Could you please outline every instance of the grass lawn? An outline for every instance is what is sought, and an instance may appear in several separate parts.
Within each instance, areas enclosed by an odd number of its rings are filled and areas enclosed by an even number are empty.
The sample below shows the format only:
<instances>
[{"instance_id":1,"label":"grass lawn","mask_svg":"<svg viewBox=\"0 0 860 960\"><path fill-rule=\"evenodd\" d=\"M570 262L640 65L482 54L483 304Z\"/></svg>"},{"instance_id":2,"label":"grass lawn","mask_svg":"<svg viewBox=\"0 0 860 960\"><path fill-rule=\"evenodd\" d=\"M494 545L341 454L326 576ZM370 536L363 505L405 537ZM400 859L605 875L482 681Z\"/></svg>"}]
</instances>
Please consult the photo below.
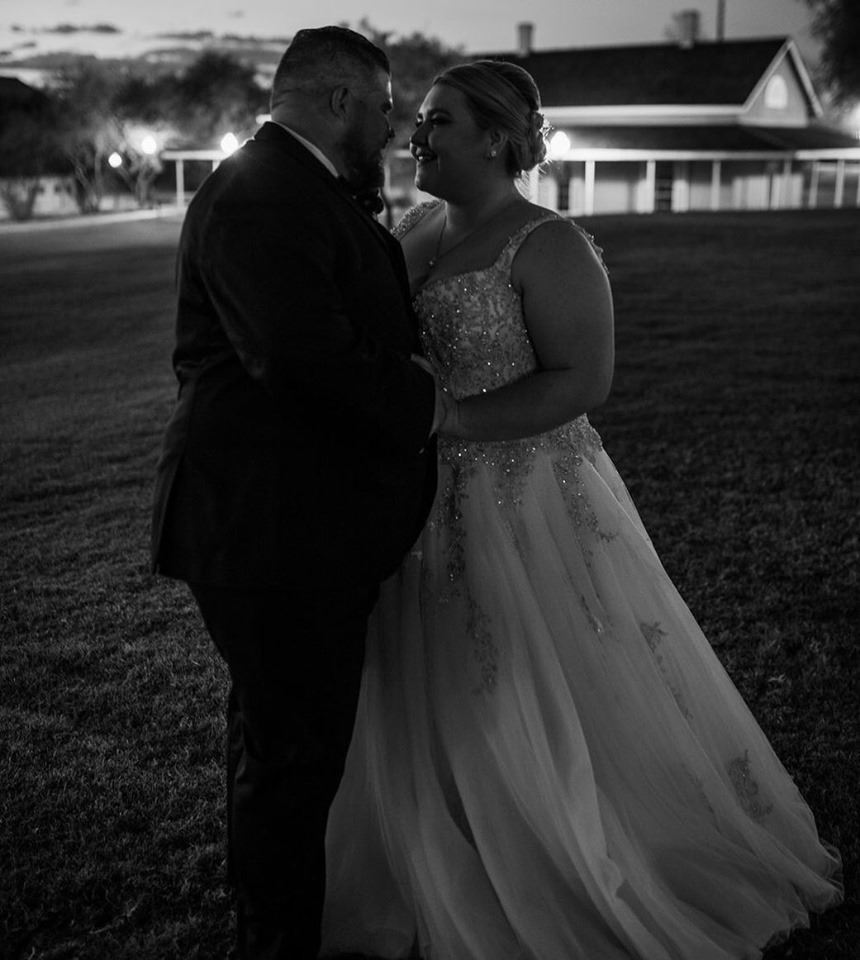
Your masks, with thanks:
<instances>
[{"instance_id":1,"label":"grass lawn","mask_svg":"<svg viewBox=\"0 0 860 960\"><path fill-rule=\"evenodd\" d=\"M0 879L0 957L12 960L208 960L226 956L233 923L223 889L222 704L226 679L183 587L148 575L149 499L161 433L172 404L172 273L178 221L166 220L35 231L0 231ZM612 399L592 417L634 495L661 558L815 813L821 835L840 848L845 863L846 903L768 954L768 960L857 960L859 945L860 795L858 661L860 414L860 211L593 218L584 222L604 248L617 303L617 369Z\"/></svg>"}]
</instances>

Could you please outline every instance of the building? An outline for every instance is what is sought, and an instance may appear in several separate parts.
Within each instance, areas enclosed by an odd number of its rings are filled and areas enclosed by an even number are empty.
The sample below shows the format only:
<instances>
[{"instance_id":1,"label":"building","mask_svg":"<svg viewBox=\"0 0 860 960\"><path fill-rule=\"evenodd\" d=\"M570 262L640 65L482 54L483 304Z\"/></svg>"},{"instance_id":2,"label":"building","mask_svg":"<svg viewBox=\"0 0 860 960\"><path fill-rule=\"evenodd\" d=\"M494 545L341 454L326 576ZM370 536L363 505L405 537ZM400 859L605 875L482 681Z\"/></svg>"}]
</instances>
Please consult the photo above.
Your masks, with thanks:
<instances>
[{"instance_id":1,"label":"building","mask_svg":"<svg viewBox=\"0 0 860 960\"><path fill-rule=\"evenodd\" d=\"M824 123L822 106L798 49L790 38L705 42L698 40L698 14L686 14L678 43L533 51L531 24L520 24L518 51L484 56L518 63L534 77L541 92L544 113L552 128L553 161L529 182L532 196L545 205L571 215L673 211L860 206L860 139Z\"/></svg>"},{"instance_id":2,"label":"building","mask_svg":"<svg viewBox=\"0 0 860 960\"><path fill-rule=\"evenodd\" d=\"M27 219L31 216L56 216L76 211L73 178L54 169L59 164L50 162L38 173L32 173L33 153L32 130L49 122L43 118L49 102L45 94L15 78L0 75L0 221L17 218ZM31 125L22 134L16 123L25 117Z\"/></svg>"}]
</instances>

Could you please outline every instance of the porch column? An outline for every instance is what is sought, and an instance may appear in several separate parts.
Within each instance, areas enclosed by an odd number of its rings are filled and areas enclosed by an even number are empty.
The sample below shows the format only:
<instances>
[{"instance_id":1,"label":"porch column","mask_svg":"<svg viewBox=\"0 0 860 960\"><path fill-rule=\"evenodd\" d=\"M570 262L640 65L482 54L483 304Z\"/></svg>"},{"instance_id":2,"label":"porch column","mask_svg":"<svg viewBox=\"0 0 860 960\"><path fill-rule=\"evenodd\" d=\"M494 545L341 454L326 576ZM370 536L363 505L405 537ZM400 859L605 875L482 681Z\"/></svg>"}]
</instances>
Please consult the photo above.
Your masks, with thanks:
<instances>
[{"instance_id":1,"label":"porch column","mask_svg":"<svg viewBox=\"0 0 860 960\"><path fill-rule=\"evenodd\" d=\"M775 172L773 163L766 161L764 165L766 185L767 201L767 210L778 209L780 205L779 200L781 179L780 175Z\"/></svg>"},{"instance_id":2,"label":"porch column","mask_svg":"<svg viewBox=\"0 0 860 960\"><path fill-rule=\"evenodd\" d=\"M836 177L835 186L834 207L838 208L843 206L845 171L845 159L838 159L836 163Z\"/></svg>"},{"instance_id":3,"label":"porch column","mask_svg":"<svg viewBox=\"0 0 860 960\"><path fill-rule=\"evenodd\" d=\"M185 191L184 168L184 159L180 156L176 161L176 202L178 206L185 206Z\"/></svg>"},{"instance_id":4,"label":"porch column","mask_svg":"<svg viewBox=\"0 0 860 960\"><path fill-rule=\"evenodd\" d=\"M808 200L808 207L813 208L817 207L817 200L819 173L819 161L813 159Z\"/></svg>"},{"instance_id":5,"label":"porch column","mask_svg":"<svg viewBox=\"0 0 860 960\"><path fill-rule=\"evenodd\" d=\"M685 161L676 161L673 165L673 183L672 212L688 212L690 207L690 163Z\"/></svg>"},{"instance_id":6,"label":"porch column","mask_svg":"<svg viewBox=\"0 0 860 960\"><path fill-rule=\"evenodd\" d=\"M791 179L792 163L791 159L785 159L783 163L781 197L781 206L786 207L791 207Z\"/></svg>"},{"instance_id":7,"label":"porch column","mask_svg":"<svg viewBox=\"0 0 860 960\"><path fill-rule=\"evenodd\" d=\"M592 215L594 211L595 179L595 167L596 165L594 160L585 160L585 167L584 198L584 215Z\"/></svg>"},{"instance_id":8,"label":"porch column","mask_svg":"<svg viewBox=\"0 0 860 960\"><path fill-rule=\"evenodd\" d=\"M653 213L656 208L656 161L652 159L646 161L645 191L643 212L648 213Z\"/></svg>"},{"instance_id":9,"label":"porch column","mask_svg":"<svg viewBox=\"0 0 860 960\"><path fill-rule=\"evenodd\" d=\"M710 195L710 206L711 210L715 211L719 210L720 202L721 174L721 160L714 160L712 163L712 169Z\"/></svg>"}]
</instances>

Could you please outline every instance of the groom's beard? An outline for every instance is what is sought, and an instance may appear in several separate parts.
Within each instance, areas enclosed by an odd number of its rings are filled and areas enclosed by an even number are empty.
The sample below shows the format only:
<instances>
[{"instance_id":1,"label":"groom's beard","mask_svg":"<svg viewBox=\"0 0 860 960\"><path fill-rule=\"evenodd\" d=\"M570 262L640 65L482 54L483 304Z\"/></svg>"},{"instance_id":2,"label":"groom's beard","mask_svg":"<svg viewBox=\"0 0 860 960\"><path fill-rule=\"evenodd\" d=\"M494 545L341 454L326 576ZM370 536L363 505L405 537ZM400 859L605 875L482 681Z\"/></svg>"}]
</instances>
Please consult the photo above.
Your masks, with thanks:
<instances>
[{"instance_id":1,"label":"groom's beard","mask_svg":"<svg viewBox=\"0 0 860 960\"><path fill-rule=\"evenodd\" d=\"M348 172L346 178L353 191L357 193L375 190L384 185L385 178L383 154L386 144L369 147L366 141L366 135L360 128L349 132L342 142L342 155Z\"/></svg>"}]
</instances>

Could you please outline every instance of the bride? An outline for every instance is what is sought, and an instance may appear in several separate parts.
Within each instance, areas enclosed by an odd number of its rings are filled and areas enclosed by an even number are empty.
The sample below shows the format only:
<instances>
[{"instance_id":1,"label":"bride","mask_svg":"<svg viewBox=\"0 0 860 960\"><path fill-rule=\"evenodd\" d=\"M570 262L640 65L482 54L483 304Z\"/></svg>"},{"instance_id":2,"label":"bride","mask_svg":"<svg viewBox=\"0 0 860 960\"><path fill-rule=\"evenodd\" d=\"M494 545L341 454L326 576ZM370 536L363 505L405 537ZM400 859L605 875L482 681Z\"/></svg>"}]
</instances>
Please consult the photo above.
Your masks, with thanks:
<instances>
[{"instance_id":1,"label":"bride","mask_svg":"<svg viewBox=\"0 0 860 960\"><path fill-rule=\"evenodd\" d=\"M820 842L811 813L665 573L622 481L585 414L608 396L613 364L612 300L599 251L579 227L522 197L516 179L545 157L538 93L531 76L511 63L481 61L452 68L435 81L421 107L411 143L418 187L439 199L410 210L399 227L426 351L449 398L439 440L440 488L429 523L398 574L385 584L371 625L362 693L350 756L329 821L327 898L322 952L433 960L728 960L757 957L768 944L840 900L838 854Z\"/></svg>"}]
</instances>

